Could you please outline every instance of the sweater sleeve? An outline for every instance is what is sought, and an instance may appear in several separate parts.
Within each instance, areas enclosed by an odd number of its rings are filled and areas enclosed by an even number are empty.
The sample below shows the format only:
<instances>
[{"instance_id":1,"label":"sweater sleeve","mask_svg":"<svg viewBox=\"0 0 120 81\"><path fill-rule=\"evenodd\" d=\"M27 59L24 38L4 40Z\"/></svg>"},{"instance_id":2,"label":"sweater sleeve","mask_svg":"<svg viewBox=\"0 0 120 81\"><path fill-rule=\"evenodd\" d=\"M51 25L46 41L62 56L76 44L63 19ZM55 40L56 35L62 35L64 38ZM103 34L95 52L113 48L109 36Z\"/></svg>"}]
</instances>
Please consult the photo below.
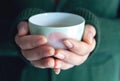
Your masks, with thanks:
<instances>
[{"instance_id":1,"label":"sweater sleeve","mask_svg":"<svg viewBox=\"0 0 120 81\"><path fill-rule=\"evenodd\" d=\"M28 21L29 17L36 14L46 12L41 9L35 8L27 8L25 9L19 14L18 15L14 22L13 23L13 24L9 33L9 37L10 43L9 42L10 47L14 48L18 56L19 56L24 60L27 62L28 62L22 55L20 51L20 48L16 45L15 40L15 35L16 35L18 31L17 28L17 24L18 26L19 22L24 21Z\"/></svg>"}]
</instances>

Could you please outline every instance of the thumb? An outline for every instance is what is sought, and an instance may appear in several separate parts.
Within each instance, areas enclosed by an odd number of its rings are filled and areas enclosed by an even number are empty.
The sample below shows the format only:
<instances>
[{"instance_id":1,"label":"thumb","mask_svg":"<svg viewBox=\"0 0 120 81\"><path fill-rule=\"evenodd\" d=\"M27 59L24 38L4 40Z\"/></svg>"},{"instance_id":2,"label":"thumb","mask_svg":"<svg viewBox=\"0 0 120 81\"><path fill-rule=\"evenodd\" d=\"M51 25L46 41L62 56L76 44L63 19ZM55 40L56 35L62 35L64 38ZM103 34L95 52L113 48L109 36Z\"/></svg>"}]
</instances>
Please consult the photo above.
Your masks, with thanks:
<instances>
[{"instance_id":1,"label":"thumb","mask_svg":"<svg viewBox=\"0 0 120 81\"><path fill-rule=\"evenodd\" d=\"M86 25L85 32L83 36L83 41L88 42L86 43L91 44L95 35L96 35L96 31L94 26L90 25Z\"/></svg>"},{"instance_id":2,"label":"thumb","mask_svg":"<svg viewBox=\"0 0 120 81\"><path fill-rule=\"evenodd\" d=\"M28 34L29 28L28 27L28 23L24 21L23 21L19 23L17 27L18 29L18 36L22 36Z\"/></svg>"}]
</instances>

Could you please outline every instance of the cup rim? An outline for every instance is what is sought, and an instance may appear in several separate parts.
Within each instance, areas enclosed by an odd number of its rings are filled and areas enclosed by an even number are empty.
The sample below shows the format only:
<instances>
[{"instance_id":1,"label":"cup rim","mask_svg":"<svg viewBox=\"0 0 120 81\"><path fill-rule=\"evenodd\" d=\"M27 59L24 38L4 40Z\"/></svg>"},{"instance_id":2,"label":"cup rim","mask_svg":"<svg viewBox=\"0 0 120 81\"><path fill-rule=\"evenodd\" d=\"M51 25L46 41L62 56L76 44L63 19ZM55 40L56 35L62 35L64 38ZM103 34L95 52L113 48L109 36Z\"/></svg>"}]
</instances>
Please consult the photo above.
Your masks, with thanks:
<instances>
[{"instance_id":1,"label":"cup rim","mask_svg":"<svg viewBox=\"0 0 120 81\"><path fill-rule=\"evenodd\" d=\"M80 25L83 23L84 24L85 23L85 19L81 16L77 14L66 12L47 12L43 13L39 13L34 15L28 18L30 19L28 19L29 23L30 23L34 25L39 26L39 25L34 23L33 21L32 23L32 19L37 16L42 15L56 14L65 14L72 15L78 17L82 20L82 22L78 24L67 26L61 26L63 27L59 26L57 27L49 26L45 26L45 27L41 25L41 27L48 28L56 28L54 29L58 28L56 29L62 28L71 27L75 26Z\"/></svg>"}]
</instances>

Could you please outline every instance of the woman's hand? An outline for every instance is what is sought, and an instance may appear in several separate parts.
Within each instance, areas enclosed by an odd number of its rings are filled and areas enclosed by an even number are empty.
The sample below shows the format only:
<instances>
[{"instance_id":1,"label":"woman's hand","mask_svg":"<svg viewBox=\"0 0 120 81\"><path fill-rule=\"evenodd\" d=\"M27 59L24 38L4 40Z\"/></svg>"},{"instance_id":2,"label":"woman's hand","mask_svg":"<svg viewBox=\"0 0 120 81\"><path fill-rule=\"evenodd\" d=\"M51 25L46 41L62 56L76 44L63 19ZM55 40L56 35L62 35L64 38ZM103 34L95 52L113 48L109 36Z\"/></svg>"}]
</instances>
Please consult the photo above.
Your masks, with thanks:
<instances>
[{"instance_id":1,"label":"woman's hand","mask_svg":"<svg viewBox=\"0 0 120 81\"><path fill-rule=\"evenodd\" d=\"M96 35L96 31L94 27L91 25L86 25L85 30L83 37L83 40L81 41L77 41L73 39L66 39L63 41L64 45L69 49L67 50L61 49L57 49L56 48L54 57L58 58L56 59L55 60L55 66L54 68L56 69L54 69L57 74L59 74L61 68L62 69L68 69L74 66L77 66L81 64L86 61L86 60L92 51L94 50L96 43L94 36Z\"/></svg>"},{"instance_id":2,"label":"woman's hand","mask_svg":"<svg viewBox=\"0 0 120 81\"><path fill-rule=\"evenodd\" d=\"M16 43L21 49L22 55L28 60L36 67L41 68L54 68L54 69L57 74L59 74L60 70L68 69L74 66L79 65L86 61L86 60L92 51L94 50L96 43L94 36L96 35L96 31L94 27L91 25L86 25L86 26L82 41L77 41L73 39L65 39L63 42L64 44L67 48L67 50L61 49L55 49L49 45L48 45L46 37L45 37L41 35L28 35L29 31L28 23L26 22L20 22L18 25L18 33L15 38Z\"/></svg>"},{"instance_id":3,"label":"woman's hand","mask_svg":"<svg viewBox=\"0 0 120 81\"><path fill-rule=\"evenodd\" d=\"M53 68L54 66L54 59L53 57L55 52L54 48L53 48L47 44L47 40L44 36L38 35L28 35L29 31L28 27L28 23L26 22L20 22L18 25L18 33L15 38L16 43L20 48L23 56L32 63L35 67L42 68Z\"/></svg>"}]
</instances>

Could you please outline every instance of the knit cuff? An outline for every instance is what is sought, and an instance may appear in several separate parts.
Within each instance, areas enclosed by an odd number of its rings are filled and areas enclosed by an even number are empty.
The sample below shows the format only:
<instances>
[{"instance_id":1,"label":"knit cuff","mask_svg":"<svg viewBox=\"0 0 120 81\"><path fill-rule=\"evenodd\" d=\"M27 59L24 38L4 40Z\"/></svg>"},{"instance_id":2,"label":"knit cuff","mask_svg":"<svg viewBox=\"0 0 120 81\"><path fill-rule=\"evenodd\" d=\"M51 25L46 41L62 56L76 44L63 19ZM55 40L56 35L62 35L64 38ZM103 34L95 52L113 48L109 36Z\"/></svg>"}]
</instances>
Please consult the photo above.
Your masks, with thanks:
<instances>
[{"instance_id":1,"label":"knit cuff","mask_svg":"<svg viewBox=\"0 0 120 81\"><path fill-rule=\"evenodd\" d=\"M100 40L99 36L100 38L99 34L100 36L99 23L98 18L91 12L89 10L82 8L77 8L75 9L71 9L64 11L66 12L67 11L68 12L82 16L84 19L85 17L85 24L90 24L94 26L96 30L96 32L97 32L95 37L96 41L96 46L92 53L91 53L90 57L94 55L96 52L99 46L99 41L100 43L99 39Z\"/></svg>"},{"instance_id":2,"label":"knit cuff","mask_svg":"<svg viewBox=\"0 0 120 81\"><path fill-rule=\"evenodd\" d=\"M8 44L12 47L16 49L14 50L17 50L17 55L21 57L22 57L22 59L26 61L27 63L27 61L22 55L20 51L20 48L16 45L15 40L15 35L18 33L17 26L19 23L19 22L24 21L28 21L29 17L36 14L41 13L45 12L44 11L40 9L34 8L26 8L28 9L24 9L18 16L15 20L11 28L9 33L9 37L10 43Z\"/></svg>"}]
</instances>

